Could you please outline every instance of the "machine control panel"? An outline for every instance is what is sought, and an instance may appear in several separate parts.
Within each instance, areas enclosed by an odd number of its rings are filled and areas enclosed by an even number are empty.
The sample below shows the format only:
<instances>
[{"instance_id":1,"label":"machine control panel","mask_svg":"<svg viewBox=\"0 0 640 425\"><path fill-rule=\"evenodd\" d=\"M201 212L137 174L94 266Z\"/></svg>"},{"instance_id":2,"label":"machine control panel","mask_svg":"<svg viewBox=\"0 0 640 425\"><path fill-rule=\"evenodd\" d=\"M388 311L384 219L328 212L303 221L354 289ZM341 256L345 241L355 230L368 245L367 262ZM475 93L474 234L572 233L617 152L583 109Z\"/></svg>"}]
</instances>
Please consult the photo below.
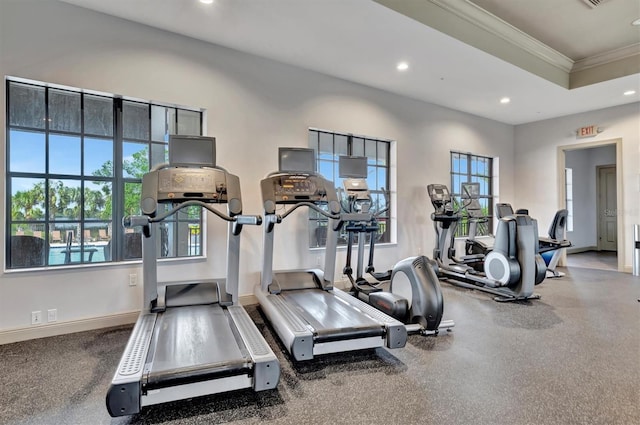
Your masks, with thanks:
<instances>
[{"instance_id":1,"label":"machine control panel","mask_svg":"<svg viewBox=\"0 0 640 425\"><path fill-rule=\"evenodd\" d=\"M186 169L174 168L160 171L158 177L158 202L186 199L194 199L211 202L220 202L226 200L226 182L223 173L213 169Z\"/></svg>"},{"instance_id":2,"label":"machine control panel","mask_svg":"<svg viewBox=\"0 0 640 425\"><path fill-rule=\"evenodd\" d=\"M448 189L445 185L439 184L429 184L427 188L432 203L444 204L445 203L451 202L451 197L450 193Z\"/></svg>"},{"instance_id":3,"label":"machine control panel","mask_svg":"<svg viewBox=\"0 0 640 425\"><path fill-rule=\"evenodd\" d=\"M211 168L201 168L171 167L149 173L143 177L143 191L157 202L179 202L189 200L195 200L214 203L222 203L227 202L227 179L224 171Z\"/></svg>"},{"instance_id":4,"label":"machine control panel","mask_svg":"<svg viewBox=\"0 0 640 425\"><path fill-rule=\"evenodd\" d=\"M432 215L432 219L439 221L455 221L459 219L458 214L455 214L453 208L451 195L447 186L440 184L429 184L426 188L435 211Z\"/></svg>"},{"instance_id":5,"label":"machine control panel","mask_svg":"<svg viewBox=\"0 0 640 425\"><path fill-rule=\"evenodd\" d=\"M184 200L200 200L206 202L225 202L227 198L227 186L224 172L215 169L199 168L166 168L158 171L157 202L172 202Z\"/></svg>"},{"instance_id":6,"label":"machine control panel","mask_svg":"<svg viewBox=\"0 0 640 425\"><path fill-rule=\"evenodd\" d=\"M174 167L168 166L166 167L151 171L143 176L142 183L141 206L142 214L153 216L157 213L158 204L168 203L177 204L189 201L197 201L208 203L226 204L230 215L242 214L242 207L239 178L221 168Z\"/></svg>"},{"instance_id":7,"label":"machine control panel","mask_svg":"<svg viewBox=\"0 0 640 425\"><path fill-rule=\"evenodd\" d=\"M308 179L304 179L296 178L296 176L286 178L282 178L279 182L276 183L276 194L282 196L293 195L314 196L317 192L317 187L315 183Z\"/></svg>"},{"instance_id":8,"label":"machine control panel","mask_svg":"<svg viewBox=\"0 0 640 425\"><path fill-rule=\"evenodd\" d=\"M270 214L274 214L276 205L292 205L306 203L320 204L324 205L328 204L330 213L337 214L340 212L340 205L337 198L337 194L333 182L326 180L323 176L314 173L296 172L277 172L269 175L261 181L262 196L265 213Z\"/></svg>"},{"instance_id":9,"label":"machine control panel","mask_svg":"<svg viewBox=\"0 0 640 425\"><path fill-rule=\"evenodd\" d=\"M368 200L370 197L370 192L367 183L365 179L357 178L347 178L349 179L344 179L343 183L344 187L347 197L356 200Z\"/></svg>"},{"instance_id":10,"label":"machine control panel","mask_svg":"<svg viewBox=\"0 0 640 425\"><path fill-rule=\"evenodd\" d=\"M316 202L325 200L326 191L323 183L311 175L285 175L281 176L276 176L272 179L273 185L273 198L276 203L281 204L294 203L304 201Z\"/></svg>"}]
</instances>

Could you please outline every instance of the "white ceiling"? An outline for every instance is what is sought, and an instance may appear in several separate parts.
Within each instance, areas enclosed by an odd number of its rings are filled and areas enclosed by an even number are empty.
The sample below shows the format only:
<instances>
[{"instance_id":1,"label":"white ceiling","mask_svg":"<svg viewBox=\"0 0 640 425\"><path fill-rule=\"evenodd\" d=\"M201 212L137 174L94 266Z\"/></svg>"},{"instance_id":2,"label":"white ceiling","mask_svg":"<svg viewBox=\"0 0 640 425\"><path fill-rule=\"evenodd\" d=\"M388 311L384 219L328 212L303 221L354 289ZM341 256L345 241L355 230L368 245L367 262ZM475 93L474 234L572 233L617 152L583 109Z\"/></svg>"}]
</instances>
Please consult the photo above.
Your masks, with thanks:
<instances>
[{"instance_id":1,"label":"white ceiling","mask_svg":"<svg viewBox=\"0 0 640 425\"><path fill-rule=\"evenodd\" d=\"M640 73L633 74L570 90L465 43L371 0L214 0L213 5L205 5L195 0L62 0L70 3L151 26L395 93L510 124L518 124L640 101ZM638 15L625 17L626 25L640 16L640 0L607 0L637 4ZM547 25L548 40L557 39L562 30L555 25ZM420 0L424 2L440 3L470 4L468 0ZM394 68L399 61L408 61L410 68L403 73ZM496 1L472 0L493 7L500 4ZM614 22L603 22L595 31L604 31ZM544 3L561 3L580 0L544 0ZM511 103L504 105L498 102L504 96L511 97ZM622 96L626 90L637 90L633 96ZM567 51L566 55L590 54ZM640 27L636 27L638 38L640 47ZM565 56L553 51L559 58ZM571 63L574 58L565 58ZM397 0L407 2L417 0Z\"/></svg>"}]
</instances>

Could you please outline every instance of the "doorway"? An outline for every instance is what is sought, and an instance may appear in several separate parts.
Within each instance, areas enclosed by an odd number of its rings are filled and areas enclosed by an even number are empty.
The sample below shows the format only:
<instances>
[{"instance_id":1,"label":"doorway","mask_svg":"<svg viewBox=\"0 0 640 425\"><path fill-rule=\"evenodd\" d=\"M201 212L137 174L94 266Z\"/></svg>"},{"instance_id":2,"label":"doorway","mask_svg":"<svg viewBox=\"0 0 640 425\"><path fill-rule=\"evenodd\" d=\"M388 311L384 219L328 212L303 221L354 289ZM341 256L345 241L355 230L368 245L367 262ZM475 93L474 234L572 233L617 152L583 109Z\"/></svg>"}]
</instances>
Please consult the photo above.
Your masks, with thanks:
<instances>
[{"instance_id":1,"label":"doorway","mask_svg":"<svg viewBox=\"0 0 640 425\"><path fill-rule=\"evenodd\" d=\"M581 267L623 271L623 252L621 231L624 227L622 222L621 167L621 138L597 142L591 142L559 147L558 152L559 176L566 176L566 169L571 169L572 184L567 185L566 177L559 179L559 208L566 208L570 210L572 228L567 228L567 239L571 241L573 246L568 249L561 264L571 267Z\"/></svg>"}]
</instances>

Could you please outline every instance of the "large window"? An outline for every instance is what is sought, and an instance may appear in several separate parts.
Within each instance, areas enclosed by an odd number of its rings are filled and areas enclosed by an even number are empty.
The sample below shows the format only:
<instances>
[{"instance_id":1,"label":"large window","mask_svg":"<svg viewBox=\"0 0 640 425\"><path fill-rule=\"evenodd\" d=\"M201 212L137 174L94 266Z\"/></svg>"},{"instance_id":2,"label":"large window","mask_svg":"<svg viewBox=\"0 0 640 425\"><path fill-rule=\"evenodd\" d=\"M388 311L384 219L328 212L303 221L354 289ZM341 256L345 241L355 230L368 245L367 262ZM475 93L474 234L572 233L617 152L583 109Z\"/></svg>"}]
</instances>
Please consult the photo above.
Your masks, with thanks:
<instances>
[{"instance_id":1,"label":"large window","mask_svg":"<svg viewBox=\"0 0 640 425\"><path fill-rule=\"evenodd\" d=\"M389 195L390 181L389 170L390 142L367 137L342 134L314 129L309 129L309 145L316 151L317 171L329 180L334 182L337 189L343 188L343 179L339 177L339 157L346 155L367 157L368 169L367 184L372 196L372 210L378 213L378 232L376 236L378 242L390 242L389 212L391 199ZM310 247L317 247L325 246L327 230L327 219L315 212L310 211ZM346 237L343 233L339 240L339 244L346 244Z\"/></svg>"},{"instance_id":2,"label":"large window","mask_svg":"<svg viewBox=\"0 0 640 425\"><path fill-rule=\"evenodd\" d=\"M141 236L139 229L122 229L122 216L140 213L139 206L142 175L151 167L167 161L168 134L200 135L202 131L202 113L198 111L152 104L78 90L28 82L7 80L6 187L7 195L7 268L53 266L80 263L95 263L136 259L141 257ZM167 257L201 255L200 244L201 214L196 210L189 210L160 225L158 242L160 256Z\"/></svg>"},{"instance_id":3,"label":"large window","mask_svg":"<svg viewBox=\"0 0 640 425\"><path fill-rule=\"evenodd\" d=\"M492 158L467 153L451 152L451 191L454 202L454 207L456 210L460 209L463 217L457 229L456 234L457 237L468 236L469 228L468 223L468 219L464 210L464 205L462 183L471 182L475 182L479 183L479 201L483 215L488 218L488 222L478 224L476 236L490 235L493 227L492 221L493 215L492 173L493 165Z\"/></svg>"}]
</instances>

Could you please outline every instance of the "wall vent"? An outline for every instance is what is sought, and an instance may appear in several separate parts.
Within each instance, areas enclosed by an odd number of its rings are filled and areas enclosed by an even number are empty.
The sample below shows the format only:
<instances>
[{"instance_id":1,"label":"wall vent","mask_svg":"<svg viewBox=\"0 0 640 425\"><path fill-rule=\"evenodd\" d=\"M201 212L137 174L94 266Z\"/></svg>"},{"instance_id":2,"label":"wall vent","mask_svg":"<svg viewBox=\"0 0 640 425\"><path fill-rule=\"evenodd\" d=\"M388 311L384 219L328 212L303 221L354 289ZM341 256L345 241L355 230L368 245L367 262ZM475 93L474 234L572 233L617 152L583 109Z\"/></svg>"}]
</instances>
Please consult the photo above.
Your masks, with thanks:
<instances>
[{"instance_id":1,"label":"wall vent","mask_svg":"<svg viewBox=\"0 0 640 425\"><path fill-rule=\"evenodd\" d=\"M591 8L595 8L601 4L607 1L608 0L581 0L582 2Z\"/></svg>"}]
</instances>

